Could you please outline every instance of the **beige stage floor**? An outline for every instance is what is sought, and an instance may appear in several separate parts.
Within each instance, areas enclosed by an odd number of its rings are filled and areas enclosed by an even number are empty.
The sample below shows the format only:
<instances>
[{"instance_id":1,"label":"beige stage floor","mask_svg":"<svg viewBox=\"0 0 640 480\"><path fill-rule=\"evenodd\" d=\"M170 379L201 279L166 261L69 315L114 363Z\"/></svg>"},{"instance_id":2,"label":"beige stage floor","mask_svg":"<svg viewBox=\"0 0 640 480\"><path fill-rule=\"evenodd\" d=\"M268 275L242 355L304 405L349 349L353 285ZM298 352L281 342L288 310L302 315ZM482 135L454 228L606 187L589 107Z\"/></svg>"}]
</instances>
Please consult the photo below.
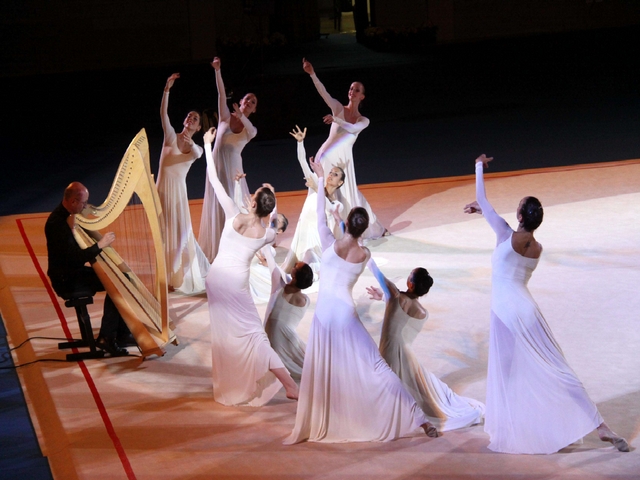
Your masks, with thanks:
<instances>
[{"instance_id":1,"label":"beige stage floor","mask_svg":"<svg viewBox=\"0 0 640 480\"><path fill-rule=\"evenodd\" d=\"M296 403L286 400L282 391L264 408L224 407L212 401L208 321L205 296L171 295L171 311L181 345L168 347L166 356L143 361L137 357L96 360L77 363L39 363L18 369L40 443L57 479L123 478L154 479L260 478L499 479L640 479L640 294L640 159L621 162L488 176L487 189L490 200L513 226L517 203L525 194L539 196L545 207L545 220L536 236L544 246L543 258L529 285L567 357L610 426L630 441L632 453L619 453L592 433L581 443L549 456L504 455L491 452L482 425L446 433L438 440L417 436L386 443L317 444L281 445L294 423ZM436 283L424 302L431 316L414 347L422 362L460 394L485 400L490 288L490 257L495 241L492 231L480 216L464 216L462 206L474 199L473 176L367 186L362 191L393 235L368 244L383 272L402 283L413 266L427 266ZM47 261L43 229L46 214L0 218L0 308L13 346L32 336L63 336L63 323L77 336L76 315L48 293L42 280ZM369 300L364 289L375 282L367 270L353 289L363 323L377 341L384 305ZM48 358L65 358L54 341L34 340L14 352L15 364ZM291 226L279 241L284 248L291 240L304 192L279 194L279 209L290 217ZM312 295L312 304L298 331L306 339L316 295ZM91 309L96 326L103 303L99 297ZM199 219L201 203L192 203L193 219Z\"/></svg>"}]
</instances>

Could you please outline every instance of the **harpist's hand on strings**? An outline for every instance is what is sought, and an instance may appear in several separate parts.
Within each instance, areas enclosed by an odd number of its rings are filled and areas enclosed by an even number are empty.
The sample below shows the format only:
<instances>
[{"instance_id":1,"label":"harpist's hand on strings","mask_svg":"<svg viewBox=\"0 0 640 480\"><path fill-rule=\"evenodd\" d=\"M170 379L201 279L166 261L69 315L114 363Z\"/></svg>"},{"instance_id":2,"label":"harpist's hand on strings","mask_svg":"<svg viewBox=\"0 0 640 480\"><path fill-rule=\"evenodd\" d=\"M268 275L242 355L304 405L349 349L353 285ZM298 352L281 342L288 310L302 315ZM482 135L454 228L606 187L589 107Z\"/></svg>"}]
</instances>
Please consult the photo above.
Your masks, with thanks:
<instances>
[{"instance_id":1,"label":"harpist's hand on strings","mask_svg":"<svg viewBox=\"0 0 640 480\"><path fill-rule=\"evenodd\" d=\"M167 80L165 87L165 92L168 92L173 85L176 79L180 78L180 74L178 73L173 73Z\"/></svg>"},{"instance_id":2,"label":"harpist's hand on strings","mask_svg":"<svg viewBox=\"0 0 640 480\"><path fill-rule=\"evenodd\" d=\"M203 139L205 144L212 144L215 139L216 135L216 128L212 127L204 134Z\"/></svg>"},{"instance_id":3,"label":"harpist's hand on strings","mask_svg":"<svg viewBox=\"0 0 640 480\"><path fill-rule=\"evenodd\" d=\"M107 232L109 233L105 233L103 237L99 240L97 244L100 249L103 249L111 245L115 240L115 233L113 232Z\"/></svg>"},{"instance_id":4,"label":"harpist's hand on strings","mask_svg":"<svg viewBox=\"0 0 640 480\"><path fill-rule=\"evenodd\" d=\"M464 212L468 214L479 213L477 214L482 214L482 211L477 201L467 204L464 208Z\"/></svg>"},{"instance_id":5,"label":"harpist's hand on strings","mask_svg":"<svg viewBox=\"0 0 640 480\"><path fill-rule=\"evenodd\" d=\"M212 63L211 61L211 65L215 70L219 70L220 68L221 62L219 57L214 57Z\"/></svg>"},{"instance_id":6,"label":"harpist's hand on strings","mask_svg":"<svg viewBox=\"0 0 640 480\"><path fill-rule=\"evenodd\" d=\"M372 286L366 288L368 295L369 293L369 298L373 300L382 300L383 298L383 294L382 290L376 287Z\"/></svg>"},{"instance_id":7,"label":"harpist's hand on strings","mask_svg":"<svg viewBox=\"0 0 640 480\"><path fill-rule=\"evenodd\" d=\"M334 119L332 115L330 114L327 115L323 117L323 121L324 123L329 125L333 123Z\"/></svg>"},{"instance_id":8,"label":"harpist's hand on strings","mask_svg":"<svg viewBox=\"0 0 640 480\"><path fill-rule=\"evenodd\" d=\"M307 130L306 126L302 131L298 125L296 125L294 130L290 132L289 132L298 142L302 142L306 136Z\"/></svg>"},{"instance_id":9,"label":"harpist's hand on strings","mask_svg":"<svg viewBox=\"0 0 640 480\"><path fill-rule=\"evenodd\" d=\"M488 163L493 160L493 157L486 157L486 155L485 154L481 154L475 161L475 163L483 162L484 167L488 167Z\"/></svg>"}]
</instances>

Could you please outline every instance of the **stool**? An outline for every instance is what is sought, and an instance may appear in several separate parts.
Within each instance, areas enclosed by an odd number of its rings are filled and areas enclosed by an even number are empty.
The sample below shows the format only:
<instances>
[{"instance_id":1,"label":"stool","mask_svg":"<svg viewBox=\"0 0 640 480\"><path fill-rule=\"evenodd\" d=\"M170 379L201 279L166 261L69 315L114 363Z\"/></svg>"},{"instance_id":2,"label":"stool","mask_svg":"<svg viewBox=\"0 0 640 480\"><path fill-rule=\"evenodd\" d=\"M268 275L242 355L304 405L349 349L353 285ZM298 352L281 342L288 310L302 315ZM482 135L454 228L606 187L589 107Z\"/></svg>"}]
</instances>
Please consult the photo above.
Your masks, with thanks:
<instances>
[{"instance_id":1,"label":"stool","mask_svg":"<svg viewBox=\"0 0 640 480\"><path fill-rule=\"evenodd\" d=\"M89 290L85 291L77 291L61 297L65 300L65 307L74 307L76 312L82 338L78 340L74 340L67 342L62 342L58 344L58 349L89 347L89 351L76 353L66 354L67 361L75 361L87 359L104 358L104 352L96 348L89 314L86 306L93 303L93 298L94 292Z\"/></svg>"}]
</instances>

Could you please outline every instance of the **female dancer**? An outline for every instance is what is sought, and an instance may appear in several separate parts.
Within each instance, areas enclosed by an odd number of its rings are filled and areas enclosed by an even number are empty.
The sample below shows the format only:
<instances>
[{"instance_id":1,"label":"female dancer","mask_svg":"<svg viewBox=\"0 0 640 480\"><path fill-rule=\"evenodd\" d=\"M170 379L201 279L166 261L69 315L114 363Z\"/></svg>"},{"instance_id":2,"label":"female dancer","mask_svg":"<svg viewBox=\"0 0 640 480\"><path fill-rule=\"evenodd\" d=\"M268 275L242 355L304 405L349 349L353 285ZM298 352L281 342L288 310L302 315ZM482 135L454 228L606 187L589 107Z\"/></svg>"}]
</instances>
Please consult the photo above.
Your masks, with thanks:
<instances>
[{"instance_id":1,"label":"female dancer","mask_svg":"<svg viewBox=\"0 0 640 480\"><path fill-rule=\"evenodd\" d=\"M401 292L392 281L386 278L371 258L368 266L379 282L381 289L373 287L366 288L372 299L386 300L386 307L379 348L381 354L392 370L396 373L433 425L440 431L446 431L461 428L480 423L484 414L484 405L476 400L459 396L433 374L422 367L411 348L411 344L422 329L428 317L428 313L418 299L428 293L434 281L425 268L416 268L407 277L407 291Z\"/></svg>"},{"instance_id":2,"label":"female dancer","mask_svg":"<svg viewBox=\"0 0 640 480\"><path fill-rule=\"evenodd\" d=\"M422 427L429 436L437 436L437 432L398 378L383 360L375 343L359 319L352 297L352 289L370 257L369 250L360 245L358 239L368 226L368 215L364 208L356 207L348 214L345 236L336 241L327 226L325 216L325 196L317 195L318 226L323 248L320 288L305 355L295 428L284 444L293 444L307 440L317 442L386 441L405 436ZM324 188L324 173L321 164L313 162L312 166L318 175L318 189Z\"/></svg>"},{"instance_id":3,"label":"female dancer","mask_svg":"<svg viewBox=\"0 0 640 480\"><path fill-rule=\"evenodd\" d=\"M304 315L310 302L309 297L300 291L310 287L313 281L313 272L310 266L302 262L297 262L291 272L290 280L277 264L270 248L266 247L263 250L271 275L271 282L272 292L265 316L265 330L273 348L280 357L294 380L300 382L305 352L305 345L296 332L297 327Z\"/></svg>"},{"instance_id":4,"label":"female dancer","mask_svg":"<svg viewBox=\"0 0 640 480\"><path fill-rule=\"evenodd\" d=\"M483 177L483 166L493 159L483 155L476 159L476 201L465 206L465 213L481 213L496 233L497 244L492 257L492 291L485 430L490 436L489 449L499 452L522 454L548 454L556 452L596 429L601 440L611 442L619 451L630 451L626 440L616 434L607 426L579 380L568 364L549 327L527 287L528 281L536 267L542 252L542 246L534 239L534 232L543 220L543 208L536 197L524 197L520 202L516 212L518 227L515 232L495 211L486 198Z\"/></svg>"},{"instance_id":5,"label":"female dancer","mask_svg":"<svg viewBox=\"0 0 640 480\"><path fill-rule=\"evenodd\" d=\"M302 261L311 266L316 276L319 270L322 248L317 226L316 206L317 202L317 176L309 167L303 142L307 129L301 130L296 124L296 129L289 133L297 140L297 157L307 182L308 192L291 243L289 252L283 264L284 271L289 273L297 261ZM334 236L339 236L339 225L335 220L334 212L338 212L338 216L343 210L343 204L337 200L338 192L345 182L345 174L341 167L333 166L330 170L324 190L325 195L329 201L325 204L330 215L326 216L329 220L329 229L333 231Z\"/></svg>"},{"instance_id":6,"label":"female dancer","mask_svg":"<svg viewBox=\"0 0 640 480\"><path fill-rule=\"evenodd\" d=\"M381 237L387 233L386 229L379 223L368 202L358 189L356 180L353 153L353 146L360 132L369 125L369 119L361 115L359 111L359 105L365 97L363 84L359 82L352 83L348 92L349 103L343 106L339 101L331 97L315 74L313 67L307 60L303 58L303 70L310 75L318 92L331 110L332 115L326 115L323 119L325 123L331 125L329 136L316 154L316 161L321 162L325 170L337 165L344 169L346 176L346 184L339 194L339 200L344 204L346 212L359 205L367 210L370 220L369 227L363 235L365 239Z\"/></svg>"},{"instance_id":7,"label":"female dancer","mask_svg":"<svg viewBox=\"0 0 640 480\"><path fill-rule=\"evenodd\" d=\"M258 132L248 118L256 110L257 98L253 93L248 93L241 99L240 105L233 103L234 113L231 114L226 102L226 93L220 70L221 63L219 58L215 57L211 64L215 70L216 84L218 92L218 115L219 119L217 136L213 150L218 176L228 194L232 195L236 173L243 173L242 159L241 154L244 147ZM202 249L211 262L217 254L221 234L225 221L224 212L208 180L205 185L205 192L198 240ZM240 180L243 193L243 197L249 194L246 178Z\"/></svg>"},{"instance_id":8,"label":"female dancer","mask_svg":"<svg viewBox=\"0 0 640 480\"><path fill-rule=\"evenodd\" d=\"M204 291L204 279L209 267L209 262L195 239L192 227L186 185L186 176L193 162L202 156L203 149L192 141L193 135L201 129L200 116L196 111L189 112L183 123L183 131L177 135L170 123L168 113L169 93L176 79L180 77L179 73L174 73L167 79L161 104L160 112L164 138L157 181L157 187L162 207L164 226L165 252L169 290L178 289L184 293L190 294Z\"/></svg>"},{"instance_id":9,"label":"female dancer","mask_svg":"<svg viewBox=\"0 0 640 480\"><path fill-rule=\"evenodd\" d=\"M249 264L256 251L274 240L275 230L264 227L269 224L269 216L275 207L275 196L269 185L264 185L252 195L248 214L240 213L236 205L226 192L216 174L211 145L214 138L215 129L210 129L204 137L208 177L226 215L226 219L221 237L219 253L212 264L206 279L206 290L208 299L212 339L212 371L214 399L225 405L241 405L260 406L269 401L284 384L287 398L297 399L298 388L278 356L270 345L249 290Z\"/></svg>"}]
</instances>

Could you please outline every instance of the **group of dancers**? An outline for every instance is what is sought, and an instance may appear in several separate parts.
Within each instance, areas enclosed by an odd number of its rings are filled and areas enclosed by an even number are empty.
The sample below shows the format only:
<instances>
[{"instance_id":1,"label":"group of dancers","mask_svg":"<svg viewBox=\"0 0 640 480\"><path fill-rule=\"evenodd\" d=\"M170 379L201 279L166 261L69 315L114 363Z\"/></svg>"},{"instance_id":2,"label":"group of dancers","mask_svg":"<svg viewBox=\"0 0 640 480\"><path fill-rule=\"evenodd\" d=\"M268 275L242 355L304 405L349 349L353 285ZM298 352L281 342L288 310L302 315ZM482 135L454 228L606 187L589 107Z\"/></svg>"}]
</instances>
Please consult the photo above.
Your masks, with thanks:
<instances>
[{"instance_id":1,"label":"group of dancers","mask_svg":"<svg viewBox=\"0 0 640 480\"><path fill-rule=\"evenodd\" d=\"M426 268L416 268L409 273L405 292L383 276L362 240L387 234L357 187L352 151L353 143L370 121L358 112L365 95L361 82L351 83L346 106L330 96L315 74L312 64L303 58L303 67L331 111L323 120L331 126L328 138L308 164L303 143L306 131L298 127L290 133L298 142L298 158L309 188L287 259L277 266L271 245L286 222L279 222L275 194L270 184L264 184L250 195L243 173L241 151L257 132L248 117L256 111L257 97L250 92L229 110L218 57L213 59L218 95L218 127L204 132L207 178L200 230L197 242L191 225L185 178L191 164L204 153L192 137L202 127L197 111L187 114L181 134L176 134L168 119L168 96L178 74L171 75L166 83L161 109L164 140L157 183L163 209L169 286L186 294L206 290L211 328L213 393L215 400L225 405L263 406L284 386L287 398L298 401L294 429L284 444L303 442L389 441L422 430L431 438L443 432L483 422L490 437L490 450L509 453L552 453L572 444L596 428L602 441L611 442L619 451L630 451L627 441L609 429L565 358L526 286L543 250L533 235L543 219L543 208L535 197L524 197L518 207L516 232L497 214L485 197L482 168L492 159L483 155L476 159L476 201L465 206L466 213L481 213L498 236L493 256L492 298L486 404L458 395L420 364L410 346L429 316L420 299L434 283ZM381 286L368 288L371 298L387 302L379 347L358 318L352 288L367 265ZM257 253L269 268L270 297L264 322L259 315L250 288L251 264ZM315 282L319 293L306 346L295 331L310 302L304 291Z\"/></svg>"}]
</instances>

